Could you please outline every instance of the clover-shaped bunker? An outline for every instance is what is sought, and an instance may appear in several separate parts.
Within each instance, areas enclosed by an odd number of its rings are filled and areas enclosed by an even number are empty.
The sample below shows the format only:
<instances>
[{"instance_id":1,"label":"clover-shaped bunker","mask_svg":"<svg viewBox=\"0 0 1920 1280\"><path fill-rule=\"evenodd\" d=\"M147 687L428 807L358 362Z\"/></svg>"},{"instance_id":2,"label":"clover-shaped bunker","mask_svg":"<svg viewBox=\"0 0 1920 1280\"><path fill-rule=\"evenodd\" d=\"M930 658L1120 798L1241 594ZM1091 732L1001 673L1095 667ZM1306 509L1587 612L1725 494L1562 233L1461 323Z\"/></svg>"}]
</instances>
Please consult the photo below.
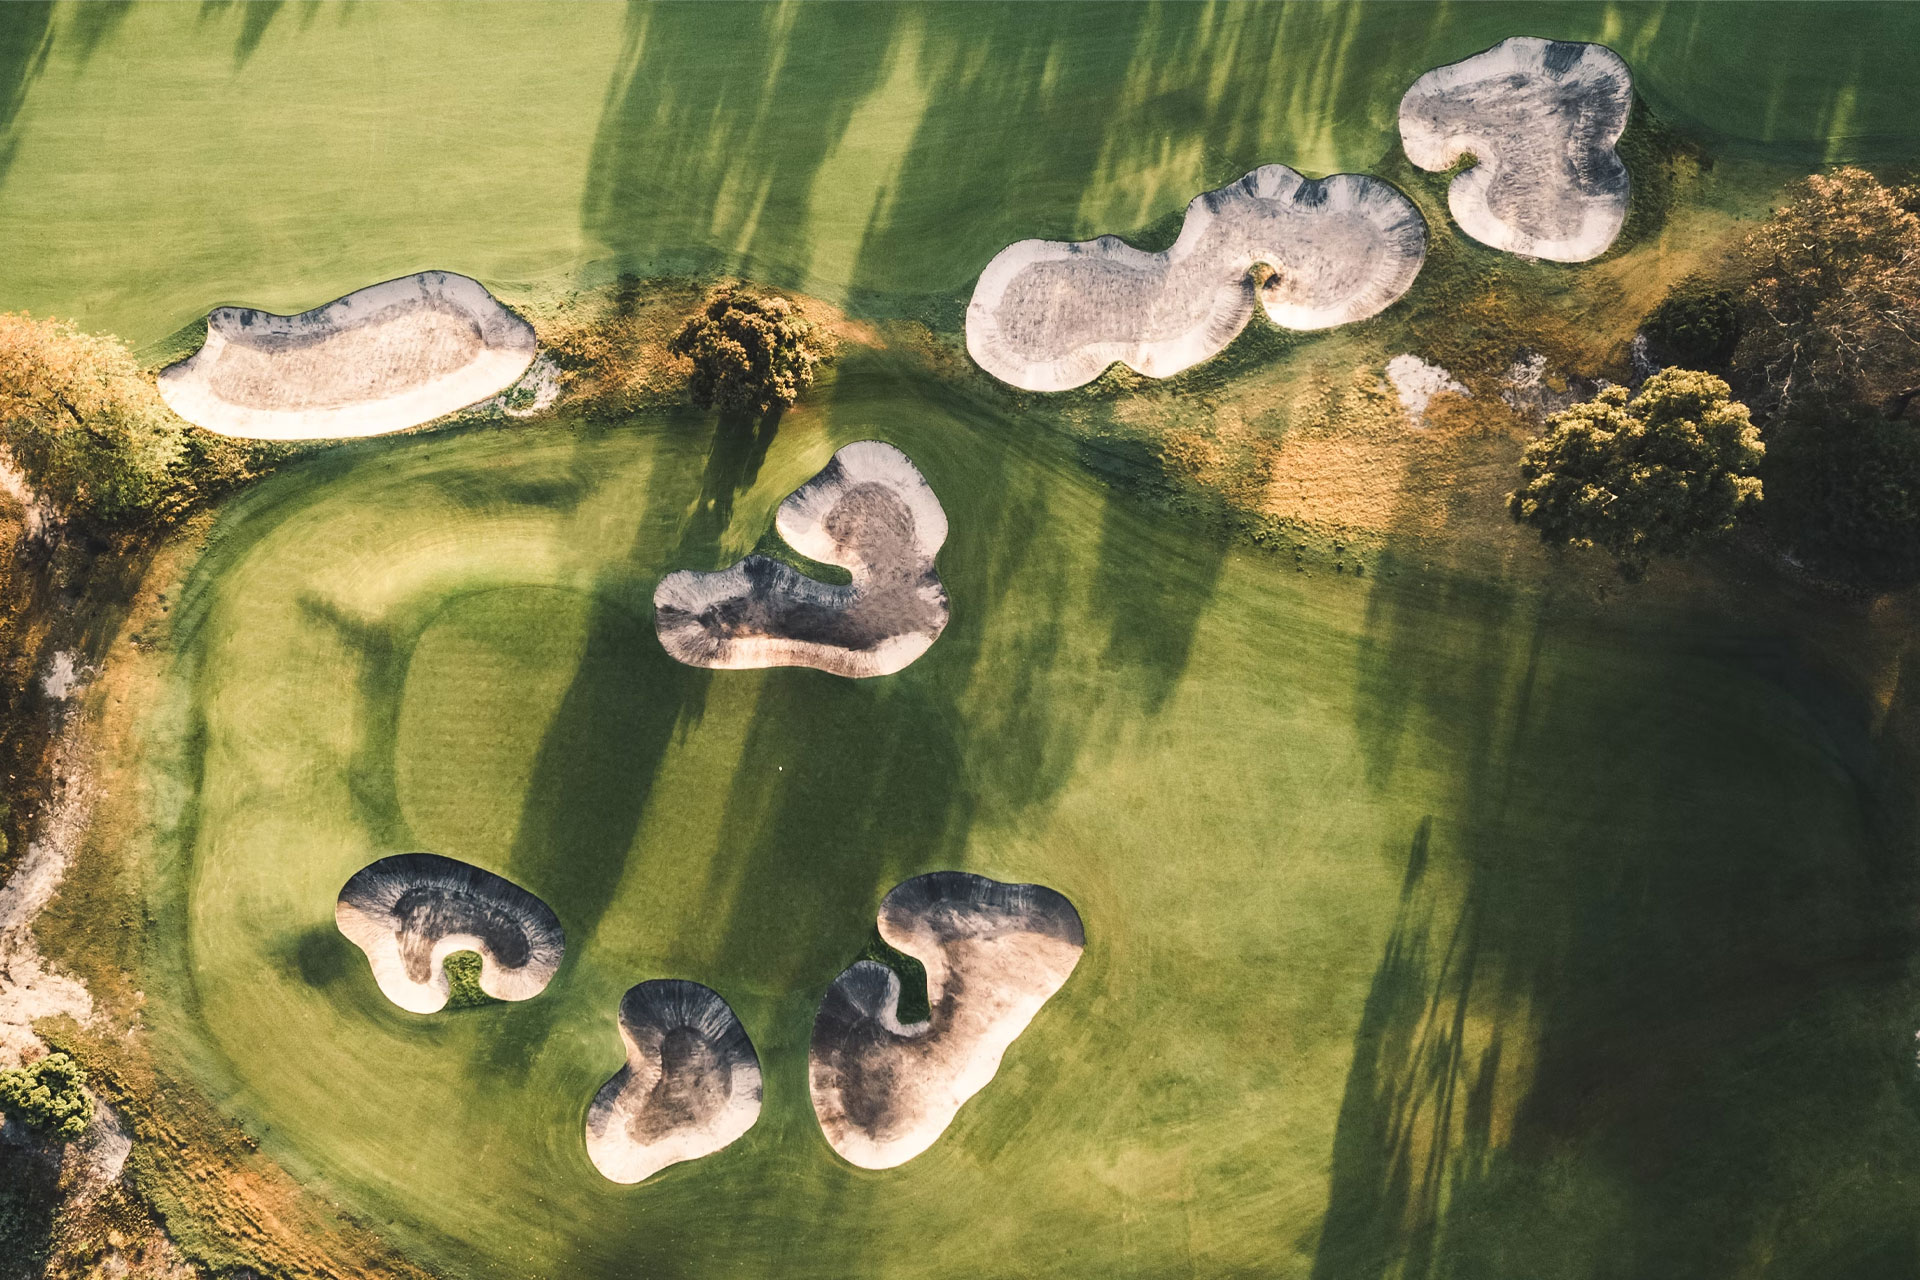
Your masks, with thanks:
<instances>
[{"instance_id":1,"label":"clover-shaped bunker","mask_svg":"<svg viewBox=\"0 0 1920 1280\"><path fill-rule=\"evenodd\" d=\"M931 488L908 457L890 444L864 440L841 448L825 468L783 501L775 517L778 534L802 556L849 570L850 585L822 583L769 556L752 555L719 572L679 571L666 575L655 590L656 629L668 654L687 665L725 669L806 666L853 678L896 673L928 650L947 624L951 607L933 562L948 533L947 518Z\"/></svg>"},{"instance_id":2,"label":"clover-shaped bunker","mask_svg":"<svg viewBox=\"0 0 1920 1280\"><path fill-rule=\"evenodd\" d=\"M565 951L564 933L556 915L538 898L497 874L453 859L427 853L408 853L380 859L357 872L342 888L336 906L336 925L366 955L380 990L397 1006L422 1015L440 1011L450 995L444 959L455 952L474 951L481 957L480 989L503 1001L526 1000L540 993L559 967Z\"/></svg>"},{"instance_id":3,"label":"clover-shaped bunker","mask_svg":"<svg viewBox=\"0 0 1920 1280\"><path fill-rule=\"evenodd\" d=\"M904 1026L897 1019L901 985L893 970L872 960L857 963L836 977L820 1005L811 1039L810 1082L814 1110L829 1145L852 1164L873 1169L896 1166L924 1152L950 1124L961 1106L993 1078L1007 1049L1069 976L1085 946L1081 920L1068 899L1045 886L1005 883L951 870L920 876L900 884L885 897L877 920L884 941L926 966L929 1020Z\"/></svg>"},{"instance_id":4,"label":"clover-shaped bunker","mask_svg":"<svg viewBox=\"0 0 1920 1280\"><path fill-rule=\"evenodd\" d=\"M1624 60L1603 45L1514 36L1479 54L1424 74L1408 89L1400 104L1399 121L1405 154L1420 168L1442 172L1469 155L1474 165L1453 179L1448 192L1449 209L1462 230L1475 240L1504 251L1563 262L1587 261L1607 251L1624 224L1631 190L1627 168L1614 148L1628 120L1632 97L1631 74Z\"/></svg>"},{"instance_id":5,"label":"clover-shaped bunker","mask_svg":"<svg viewBox=\"0 0 1920 1280\"><path fill-rule=\"evenodd\" d=\"M1385 309L1408 290L1426 259L1426 226L1414 203L1390 184L1369 176L1340 173L1317 181L1279 164L1258 168L1229 186L1201 194L1189 204L1180 234L1168 250L1149 254L1111 235L1084 242L1020 241L1001 251L981 274L966 315L967 348L977 363L995 377L1029 391L1058 391L1084 385L1117 361L1148 377L1170 377L1220 352L1245 328L1258 301L1275 324L1294 330L1322 329L1366 319ZM1252 270L1258 263L1272 267L1272 275L1257 287Z\"/></svg>"},{"instance_id":6,"label":"clover-shaped bunker","mask_svg":"<svg viewBox=\"0 0 1920 1280\"><path fill-rule=\"evenodd\" d=\"M745 1134L757 1120L761 1108L762 1078L757 1056L745 1029L723 998L700 983L678 980L654 980L631 987L622 1000L617 1021L628 1061L598 1092L586 1117L586 1145L593 1164L610 1181L636 1184L669 1165L715 1153Z\"/></svg>"},{"instance_id":7,"label":"clover-shaped bunker","mask_svg":"<svg viewBox=\"0 0 1920 1280\"><path fill-rule=\"evenodd\" d=\"M325 438L375 435L417 426L500 393L521 377L534 360L536 345L533 328L471 278L435 270L363 288L317 309L290 316L224 306L209 313L205 343L194 355L160 372L159 392L176 413L193 424L225 435L269 439Z\"/></svg>"}]
</instances>

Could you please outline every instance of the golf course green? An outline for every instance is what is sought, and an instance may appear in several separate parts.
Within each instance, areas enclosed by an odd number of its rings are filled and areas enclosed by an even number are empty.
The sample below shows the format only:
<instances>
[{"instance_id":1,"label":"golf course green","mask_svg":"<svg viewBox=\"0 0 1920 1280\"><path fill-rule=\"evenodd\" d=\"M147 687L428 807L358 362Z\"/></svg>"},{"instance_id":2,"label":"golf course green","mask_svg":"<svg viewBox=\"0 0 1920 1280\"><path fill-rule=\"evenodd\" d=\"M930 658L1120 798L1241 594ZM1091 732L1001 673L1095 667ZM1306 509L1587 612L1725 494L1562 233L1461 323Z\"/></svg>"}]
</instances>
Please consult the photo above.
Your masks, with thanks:
<instances>
[{"instance_id":1,"label":"golf course green","mask_svg":"<svg viewBox=\"0 0 1920 1280\"><path fill-rule=\"evenodd\" d=\"M149 642L157 686L129 716L140 819L124 853L145 904L136 1004L166 1078L197 1089L297 1180L420 1265L456 1280L951 1280L987 1276L1538 1280L1912 1277L1920 1268L1910 769L1892 743L1920 711L1920 672L1871 690L1813 624L1853 617L1823 598L1788 626L1775 596L1621 588L1606 600L1490 554L1458 566L1394 527L1360 558L1297 564L1142 493L1066 419L1125 386L1052 399L1009 393L961 362L959 326L972 281L1010 241L1137 231L1260 164L1363 173L1395 154L1399 96L1420 73L1518 34L1608 43L1662 122L1763 172L1920 154L1919 6L1698 4L1032 5L466 5L11 6L0 17L0 246L0 302L157 345L222 303L295 311L414 270L466 272L516 307L631 275L736 273L933 336L848 348L795 409L760 423L677 409L472 426L316 448L225 501ZM928 1151L891 1170L857 1169L828 1148L808 1100L808 1037L827 985L875 944L875 910L898 882L944 868L1058 891L1085 923L1085 955ZM779 502L852 441L894 444L924 473L951 525L936 564L952 619L926 654L895 675L856 681L805 668L715 672L673 662L655 634L652 593L670 571L714 571L765 545ZM394 1007L334 920L340 886L371 861L424 850L505 876L559 915L566 959L538 997L420 1017ZM629 1187L600 1176L584 1146L588 1105L625 1060L615 1018L625 991L655 978L704 983L740 1017L765 1076L758 1123L725 1148Z\"/></svg>"}]
</instances>

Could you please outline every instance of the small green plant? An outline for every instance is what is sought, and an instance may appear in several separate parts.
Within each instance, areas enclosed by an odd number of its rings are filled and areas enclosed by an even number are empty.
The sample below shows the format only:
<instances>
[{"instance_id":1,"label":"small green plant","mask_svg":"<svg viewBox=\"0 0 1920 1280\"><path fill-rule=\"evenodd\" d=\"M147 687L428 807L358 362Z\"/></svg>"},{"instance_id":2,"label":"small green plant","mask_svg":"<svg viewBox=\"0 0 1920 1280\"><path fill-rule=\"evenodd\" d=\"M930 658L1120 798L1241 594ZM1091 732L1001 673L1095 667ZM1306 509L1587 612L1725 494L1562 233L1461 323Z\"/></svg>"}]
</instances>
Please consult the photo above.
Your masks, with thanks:
<instances>
[{"instance_id":1,"label":"small green plant","mask_svg":"<svg viewBox=\"0 0 1920 1280\"><path fill-rule=\"evenodd\" d=\"M92 1101L86 1091L87 1072L66 1053L55 1052L27 1066L0 1071L0 1110L37 1130L65 1139L77 1138L84 1132L92 1117Z\"/></svg>"},{"instance_id":2,"label":"small green plant","mask_svg":"<svg viewBox=\"0 0 1920 1280\"><path fill-rule=\"evenodd\" d=\"M449 996L446 1009L453 1010L477 1007L495 1002L493 998L484 992L479 983L482 967L482 958L477 952L462 951L447 955L444 964L449 984Z\"/></svg>"}]
</instances>

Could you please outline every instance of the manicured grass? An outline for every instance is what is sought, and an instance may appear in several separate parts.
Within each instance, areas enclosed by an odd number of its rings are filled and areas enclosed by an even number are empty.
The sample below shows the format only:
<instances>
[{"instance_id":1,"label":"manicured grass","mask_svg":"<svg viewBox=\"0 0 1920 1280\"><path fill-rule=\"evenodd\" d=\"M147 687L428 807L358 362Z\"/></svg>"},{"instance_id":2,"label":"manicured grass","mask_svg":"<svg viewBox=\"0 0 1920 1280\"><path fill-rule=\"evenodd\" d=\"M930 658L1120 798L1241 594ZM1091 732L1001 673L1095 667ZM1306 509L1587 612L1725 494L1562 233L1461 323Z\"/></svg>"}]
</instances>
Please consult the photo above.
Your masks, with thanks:
<instances>
[{"instance_id":1,"label":"manicured grass","mask_svg":"<svg viewBox=\"0 0 1920 1280\"><path fill-rule=\"evenodd\" d=\"M0 244L0 301L153 342L224 302L302 309L374 281L429 267L466 271L500 288L570 277L582 262L608 262L643 274L710 267L865 305L963 289L997 250L1016 238L1134 231L1177 211L1196 193L1275 160L1315 173L1376 167L1396 146L1396 103L1417 74L1517 33L1608 41L1631 61L1638 88L1668 123L1728 147L1764 142L1775 159L1910 158L1920 125L1907 62L1920 30L1914 6L1740 4L876 5L257 5L0 7Z\"/></svg>"},{"instance_id":2,"label":"manicured grass","mask_svg":"<svg viewBox=\"0 0 1920 1280\"><path fill-rule=\"evenodd\" d=\"M702 417L463 433L352 445L283 473L233 502L176 608L172 688L151 713L144 751L158 803L147 1014L165 1044L277 1157L423 1261L468 1276L1452 1275L1481 1277L1726 1276L1762 1254L1776 1276L1910 1275L1920 1127L1906 1099L1912 1005L1893 908L1910 876L1884 856L1890 761L1860 704L1763 625L1628 602L1602 614L1384 559L1362 581L1215 544L1098 485L1038 421L998 413L857 352L813 401L785 417L763 460ZM866 1173L834 1158L810 1116L804 1055L818 995L871 938L879 898L904 877L945 866L1054 886L1076 902L1090 939L1083 963L940 1142L902 1169ZM941 562L955 621L930 654L897 677L857 683L803 670L704 673L672 664L651 634L647 598L664 570L716 567L759 542L780 499L846 442L892 440L921 465L953 521ZM374 857L425 848L507 873L560 912L570 954L535 1001L428 1019L395 1011L330 921L337 886ZM691 977L722 992L755 1038L768 1085L760 1123L733 1147L632 1189L605 1183L584 1158L584 1108L622 1060L613 1011L627 986L654 977Z\"/></svg>"}]
</instances>

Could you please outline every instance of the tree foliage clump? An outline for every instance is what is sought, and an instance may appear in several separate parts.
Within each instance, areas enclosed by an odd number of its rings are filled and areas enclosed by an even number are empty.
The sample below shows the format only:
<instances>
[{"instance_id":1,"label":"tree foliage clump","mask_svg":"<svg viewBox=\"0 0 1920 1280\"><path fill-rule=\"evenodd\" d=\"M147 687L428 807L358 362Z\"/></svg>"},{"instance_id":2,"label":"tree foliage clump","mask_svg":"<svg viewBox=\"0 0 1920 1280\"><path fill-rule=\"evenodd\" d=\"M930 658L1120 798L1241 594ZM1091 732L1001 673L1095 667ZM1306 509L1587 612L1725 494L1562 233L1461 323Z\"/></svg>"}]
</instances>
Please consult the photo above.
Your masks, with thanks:
<instances>
[{"instance_id":1,"label":"tree foliage clump","mask_svg":"<svg viewBox=\"0 0 1920 1280\"><path fill-rule=\"evenodd\" d=\"M1522 484L1508 499L1512 518L1535 528L1545 543L1598 547L1609 553L1627 579L1637 579L1655 556L1681 555L1703 539L1728 531L1743 512L1761 500L1761 481L1755 474L1765 450L1745 406L1733 400L1727 383L1709 374L1673 368L1651 377L1631 401L1625 387L1608 387L1595 398L1550 417L1546 434L1526 446L1521 467Z\"/></svg>"},{"instance_id":2,"label":"tree foliage clump","mask_svg":"<svg viewBox=\"0 0 1920 1280\"><path fill-rule=\"evenodd\" d=\"M0 1111L17 1118L30 1127L64 1139L78 1138L92 1119L93 1104L86 1090L87 1072L66 1053L55 1052L27 1066L0 1071Z\"/></svg>"},{"instance_id":3,"label":"tree foliage clump","mask_svg":"<svg viewBox=\"0 0 1920 1280\"><path fill-rule=\"evenodd\" d=\"M1920 424L1870 418L1855 420L1793 422L1772 433L1764 474L1768 497L1767 523L1774 534L1802 564L1823 576L1874 591L1900 590L1920 582Z\"/></svg>"},{"instance_id":4,"label":"tree foliage clump","mask_svg":"<svg viewBox=\"0 0 1920 1280\"><path fill-rule=\"evenodd\" d=\"M1734 365L1772 405L1785 412L1816 404L1826 409L1889 404L1920 387L1920 219L1912 210L1916 192L1887 187L1866 171L1851 167L1807 178L1797 197L1748 237L1746 252L1751 279L1746 290L1742 335Z\"/></svg>"},{"instance_id":5,"label":"tree foliage clump","mask_svg":"<svg viewBox=\"0 0 1920 1280\"><path fill-rule=\"evenodd\" d=\"M0 313L0 443L39 496L54 504L63 518L103 531L175 519L199 496L249 476L255 457L247 447L194 429L171 414L122 344L109 337L82 333L69 324Z\"/></svg>"},{"instance_id":6,"label":"tree foliage clump","mask_svg":"<svg viewBox=\"0 0 1920 1280\"><path fill-rule=\"evenodd\" d=\"M1741 313L1733 292L1689 280L1677 287L1646 320L1641 328L1661 365L1719 373L1728 371L1741 335Z\"/></svg>"},{"instance_id":7,"label":"tree foliage clump","mask_svg":"<svg viewBox=\"0 0 1920 1280\"><path fill-rule=\"evenodd\" d=\"M493 1003L494 998L486 994L479 984L484 960L477 952L461 951L448 955L443 962L449 985L449 993L446 1009L454 1010L477 1007Z\"/></svg>"},{"instance_id":8,"label":"tree foliage clump","mask_svg":"<svg viewBox=\"0 0 1920 1280\"><path fill-rule=\"evenodd\" d=\"M814 381L816 370L828 355L813 326L790 300L775 296L763 297L727 290L714 295L702 312L688 320L669 343L670 353L692 360L691 393L696 406L730 412L759 414L791 406Z\"/></svg>"}]
</instances>

